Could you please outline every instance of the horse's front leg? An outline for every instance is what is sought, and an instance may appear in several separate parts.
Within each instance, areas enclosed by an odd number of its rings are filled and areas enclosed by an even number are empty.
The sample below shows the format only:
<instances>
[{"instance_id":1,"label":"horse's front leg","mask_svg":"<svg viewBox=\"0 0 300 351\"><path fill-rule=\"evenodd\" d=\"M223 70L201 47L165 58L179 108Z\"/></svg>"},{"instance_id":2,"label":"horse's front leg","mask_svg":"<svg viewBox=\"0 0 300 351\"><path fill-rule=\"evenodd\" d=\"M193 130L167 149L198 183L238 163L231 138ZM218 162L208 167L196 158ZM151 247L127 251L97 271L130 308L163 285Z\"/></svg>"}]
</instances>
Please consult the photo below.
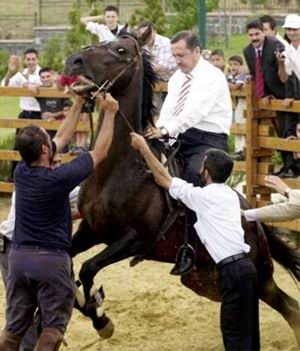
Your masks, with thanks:
<instances>
[{"instance_id":1,"label":"horse's front leg","mask_svg":"<svg viewBox=\"0 0 300 351\"><path fill-rule=\"evenodd\" d=\"M131 228L128 228L127 232L118 240L114 242L98 254L92 258L84 262L79 273L79 278L83 285L85 299L88 300L90 296L91 289L93 285L93 280L98 271L107 266L111 264L122 260L137 254L140 253L144 246L144 241L141 240L136 230Z\"/></svg>"},{"instance_id":2,"label":"horse's front leg","mask_svg":"<svg viewBox=\"0 0 300 351\"><path fill-rule=\"evenodd\" d=\"M77 231L75 233L72 238L72 246L71 251L70 253L71 257L75 257L76 255L89 249L95 245L101 244L102 243L101 236L100 237L96 235L95 234L86 220L82 220Z\"/></svg>"}]
</instances>

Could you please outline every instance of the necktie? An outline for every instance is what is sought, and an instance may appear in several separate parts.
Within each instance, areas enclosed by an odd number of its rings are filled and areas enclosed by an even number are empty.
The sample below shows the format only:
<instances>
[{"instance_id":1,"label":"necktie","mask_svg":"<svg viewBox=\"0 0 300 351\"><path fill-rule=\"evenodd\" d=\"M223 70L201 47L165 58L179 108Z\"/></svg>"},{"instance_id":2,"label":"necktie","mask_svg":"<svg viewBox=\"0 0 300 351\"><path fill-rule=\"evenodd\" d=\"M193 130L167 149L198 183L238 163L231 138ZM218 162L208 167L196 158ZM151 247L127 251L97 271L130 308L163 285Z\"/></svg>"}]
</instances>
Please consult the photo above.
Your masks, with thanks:
<instances>
[{"instance_id":1,"label":"necktie","mask_svg":"<svg viewBox=\"0 0 300 351\"><path fill-rule=\"evenodd\" d=\"M182 111L189 93L191 85L191 81L193 77L191 74L186 74L186 78L181 87L181 88L176 104L174 111L174 116L175 116L179 115L181 111Z\"/></svg>"},{"instance_id":2,"label":"necktie","mask_svg":"<svg viewBox=\"0 0 300 351\"><path fill-rule=\"evenodd\" d=\"M258 98L264 96L264 79L261 62L262 60L261 53L261 49L258 49L257 52L255 64L255 96Z\"/></svg>"}]
</instances>

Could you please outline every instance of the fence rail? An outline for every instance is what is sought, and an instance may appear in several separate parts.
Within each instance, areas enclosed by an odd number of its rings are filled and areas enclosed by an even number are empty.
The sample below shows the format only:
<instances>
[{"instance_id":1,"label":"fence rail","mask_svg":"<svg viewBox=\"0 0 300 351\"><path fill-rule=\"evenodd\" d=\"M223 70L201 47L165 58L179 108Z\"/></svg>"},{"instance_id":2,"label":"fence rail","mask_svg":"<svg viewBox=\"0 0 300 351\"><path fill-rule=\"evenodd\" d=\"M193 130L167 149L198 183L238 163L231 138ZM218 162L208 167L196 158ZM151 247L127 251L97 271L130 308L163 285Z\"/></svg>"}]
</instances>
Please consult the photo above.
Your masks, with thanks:
<instances>
[{"instance_id":1,"label":"fence rail","mask_svg":"<svg viewBox=\"0 0 300 351\"><path fill-rule=\"evenodd\" d=\"M248 201L253 207L257 207L270 203L270 196L271 190L265 187L265 176L273 172L272 155L273 150L282 150L294 152L300 152L300 141L288 140L276 137L274 127L272 121L275 116L275 111L282 111L300 113L300 101L296 101L289 107L284 107L281 100L272 100L268 106L264 105L262 100L257 102L254 97L252 84L247 84L245 91L236 91L231 94L235 97L242 97L246 98L245 123L234 123L230 131L234 134L241 134L246 136L246 146L245 150L246 157L245 161L236 161L234 165L234 171L245 172L246 176L245 194ZM20 128L32 122L40 125L47 129L51 129L56 130L59 126L60 122L53 122L49 123L44 121L19 120L8 118L0 119L0 128ZM0 88L0 96L34 96L27 88ZM73 96L70 94L65 94L58 90L54 89L40 88L38 96L43 97L60 97ZM19 160L20 157L17 151L5 150L0 150L0 160ZM273 224L275 226L300 231L300 220ZM8 183L0 182L0 192L11 192L13 189L13 183ZM293 188L300 188L300 180L296 179L285 179L286 183ZM81 122L78 126L78 130L83 131L89 130L89 124ZM167 83L156 85L156 91L167 91ZM72 157L68 155L63 155L63 162L69 161Z\"/></svg>"}]
</instances>

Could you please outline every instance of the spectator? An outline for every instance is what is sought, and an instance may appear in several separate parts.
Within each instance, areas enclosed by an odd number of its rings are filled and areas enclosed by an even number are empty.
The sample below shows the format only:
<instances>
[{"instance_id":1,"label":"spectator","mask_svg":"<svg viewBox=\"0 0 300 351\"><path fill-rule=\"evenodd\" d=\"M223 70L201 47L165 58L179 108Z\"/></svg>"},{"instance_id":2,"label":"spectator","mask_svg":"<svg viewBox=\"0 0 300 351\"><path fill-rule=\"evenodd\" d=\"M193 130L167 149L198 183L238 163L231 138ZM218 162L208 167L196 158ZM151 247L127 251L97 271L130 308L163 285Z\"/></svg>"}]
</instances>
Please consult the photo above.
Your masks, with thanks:
<instances>
[{"instance_id":1,"label":"spectator","mask_svg":"<svg viewBox=\"0 0 300 351\"><path fill-rule=\"evenodd\" d=\"M219 49L215 49L217 50L213 50L210 54L209 60L211 64L218 68L225 74L227 73L227 68L225 62L225 56L223 50Z\"/></svg>"},{"instance_id":2,"label":"spectator","mask_svg":"<svg viewBox=\"0 0 300 351\"><path fill-rule=\"evenodd\" d=\"M150 53L153 59L153 66L155 71L158 75L161 81L168 81L171 76L178 68L175 60L171 52L171 46L169 38L165 37L161 35L157 34L155 27L151 22L147 21L140 24L138 28L140 36L148 29L150 32L150 38L148 42L145 46L146 50ZM155 104L159 112L167 94L166 92L156 94L157 100Z\"/></svg>"},{"instance_id":3,"label":"spectator","mask_svg":"<svg viewBox=\"0 0 300 351\"><path fill-rule=\"evenodd\" d=\"M263 25L263 30L266 35L269 36L276 38L278 40L286 47L288 46L288 42L278 33L277 28L277 23L275 19L272 16L268 15L264 15L259 18Z\"/></svg>"},{"instance_id":4,"label":"spectator","mask_svg":"<svg viewBox=\"0 0 300 351\"><path fill-rule=\"evenodd\" d=\"M290 44L288 46L284 52L277 51L277 57L279 64L279 76L282 82L286 84L286 98L284 102L284 106L290 106L296 98L296 101L300 99L300 23L300 16L291 14L293 15L287 15L284 23L285 33ZM299 176L300 174L300 169L297 167L299 161L293 160L293 154L288 152L282 152L282 156L285 166L285 172L280 175L284 177ZM300 113L287 113L285 120L285 134L281 137L287 137L294 133L296 127L297 117L299 120Z\"/></svg>"},{"instance_id":5,"label":"spectator","mask_svg":"<svg viewBox=\"0 0 300 351\"><path fill-rule=\"evenodd\" d=\"M93 34L97 35L99 39L99 42L105 41L112 40L117 36L123 27L123 26L118 23L119 19L119 11L118 7L111 5L107 5L104 10L104 15L96 16L82 17L80 20L81 24L85 25L87 30ZM105 24L99 24L94 21L103 21L104 19Z\"/></svg>"},{"instance_id":6,"label":"spectator","mask_svg":"<svg viewBox=\"0 0 300 351\"><path fill-rule=\"evenodd\" d=\"M35 93L37 92L37 87L41 84L40 80L39 73L40 68L38 64L39 59L37 50L31 48L24 51L24 63L26 67L24 70L17 72L19 65L15 62L10 62L7 72L2 82L2 85L12 87L26 87L30 90ZM20 97L20 107L22 111L18 117L18 118L23 119L41 119L40 107L36 99L32 97Z\"/></svg>"},{"instance_id":7,"label":"spectator","mask_svg":"<svg viewBox=\"0 0 300 351\"><path fill-rule=\"evenodd\" d=\"M133 147L141 152L147 163L157 183L166 189L175 200L180 200L198 215L195 228L201 241L216 264L219 276L220 293L222 297L221 316L221 328L225 350L240 351L259 350L259 332L257 275L256 268L247 254L250 250L249 245L245 243L244 232L241 223L239 200L237 194L225 183L233 169L233 162L229 155L222 150L213 149L207 150L199 169L199 175L203 179L204 187L196 187L178 178L172 178L167 170L156 158L143 138L137 134L131 133Z\"/></svg>"},{"instance_id":8,"label":"spectator","mask_svg":"<svg viewBox=\"0 0 300 351\"><path fill-rule=\"evenodd\" d=\"M244 50L244 56L255 84L255 97L258 99L263 97L264 104L268 104L271 98L284 99L286 96L286 88L279 78L278 72L279 70L279 65L277 59L276 52L284 50L284 46L281 42L274 38L266 35L263 30L263 25L259 20L255 20L249 23L248 23L246 27L250 43ZM284 138L288 136L287 131L290 130L290 121L291 119L287 113L283 112L277 112L276 114L277 118L275 126L278 136ZM285 166L286 162L285 153L281 153L283 161L283 166L276 174L280 176L290 176Z\"/></svg>"},{"instance_id":9,"label":"spectator","mask_svg":"<svg viewBox=\"0 0 300 351\"><path fill-rule=\"evenodd\" d=\"M119 104L107 93L105 99L101 97L101 102L104 113L104 120L93 151L85 153L69 163L55 169L50 168L55 151L59 151L67 144L74 133L78 122L83 101L81 97L76 97L76 101L69 116L61 125L52 143L45 130L33 125L23 128L19 133L17 139L17 145L22 158L15 171L16 187L16 218L15 229L12 240L12 247L9 259L9 273L7 283L7 297L6 326L0 338L0 351L17 350L22 338L32 319L34 312L38 304L41 311L41 321L42 331L35 347L35 351L58 350L72 312L75 296L75 288L72 279L71 259L68 253L71 247L71 218L70 203L68 197L71 190L83 180L90 175L92 171L106 156L112 140L115 115Z\"/></svg>"},{"instance_id":10,"label":"spectator","mask_svg":"<svg viewBox=\"0 0 300 351\"><path fill-rule=\"evenodd\" d=\"M206 150L213 147L224 150L228 150L228 137L232 120L232 107L229 89L224 73L202 58L199 40L192 31L184 31L176 34L171 41L171 50L179 68L169 80L168 93L163 105L157 127L149 127L144 135L148 138L176 137L179 133L180 149L185 161L183 178L197 186L202 185L198 173L199 169ZM191 244L197 237L193 226L196 220L194 211L187 210L187 237L177 256L178 259L170 274L178 275L188 273L193 267L194 251Z\"/></svg>"},{"instance_id":11,"label":"spectator","mask_svg":"<svg viewBox=\"0 0 300 351\"><path fill-rule=\"evenodd\" d=\"M70 101L68 98L46 97L37 97L38 103L40 104L41 112L41 116L43 120L51 121L56 120L62 120L66 118L64 110L65 102ZM55 88L55 75L53 75L52 69L48 67L41 68L39 73L42 87L51 88ZM52 140L55 134L55 130L47 130L47 131L50 136ZM62 151L64 152L68 152L68 146Z\"/></svg>"},{"instance_id":12,"label":"spectator","mask_svg":"<svg viewBox=\"0 0 300 351\"><path fill-rule=\"evenodd\" d=\"M286 201L281 203L273 204L256 209L253 209L242 211L242 213L245 217L247 221L254 221L258 220L263 221L278 222L290 220L299 219L300 217L300 189L292 189L282 180L276 176L267 176L265 181L265 185L270 188L275 190L280 194L286 197Z\"/></svg>"},{"instance_id":13,"label":"spectator","mask_svg":"<svg viewBox=\"0 0 300 351\"><path fill-rule=\"evenodd\" d=\"M300 16L292 14L293 15L287 15L283 27L289 40L290 40L290 44L283 53L278 53L280 68L279 72L280 78L282 82L286 82L288 79L288 77L294 73L300 82Z\"/></svg>"},{"instance_id":14,"label":"spectator","mask_svg":"<svg viewBox=\"0 0 300 351\"><path fill-rule=\"evenodd\" d=\"M10 58L8 70L2 82L2 86L17 87L26 87L32 92L36 94L37 92L37 87L41 84L40 80L39 73L40 68L38 64L39 59L37 50L33 48L30 48L24 51L24 63L26 68L20 71L18 71L20 67L17 61ZM32 97L20 97L20 104L21 112L18 117L20 119L41 119L41 115L39 103L37 102L36 98ZM11 175L8 180L13 182L13 175L17 162L13 160L12 165ZM15 132L18 133L18 128Z\"/></svg>"},{"instance_id":15,"label":"spectator","mask_svg":"<svg viewBox=\"0 0 300 351\"><path fill-rule=\"evenodd\" d=\"M63 72L57 81L57 85L59 89L64 89L66 93L69 91L69 87L78 82L88 83L87 82L86 78L81 76L66 76ZM75 136L76 140L76 145L73 149L69 150L72 155L79 155L83 152L87 151L88 132L76 132ZM80 120L81 122L85 122L89 121L89 118L92 118L92 113L94 112L95 104L95 99L87 98L82 108Z\"/></svg>"},{"instance_id":16,"label":"spectator","mask_svg":"<svg viewBox=\"0 0 300 351\"><path fill-rule=\"evenodd\" d=\"M70 103L70 99L66 98L58 98L42 97L38 97L37 99L40 105L41 111L41 115L42 119L50 121L55 120L62 120L66 118L63 110L65 105ZM52 69L48 67L42 67L39 73L42 87L51 88L55 88L55 78L52 73Z\"/></svg>"},{"instance_id":17,"label":"spectator","mask_svg":"<svg viewBox=\"0 0 300 351\"><path fill-rule=\"evenodd\" d=\"M164 36L158 34L155 27L153 23L148 21L145 21L139 25L138 29L141 36L149 27L150 33L150 38L148 42L145 46L148 52L152 55L153 59L153 63L155 72L159 75L159 79L163 81L168 81L171 76L178 68L175 60L171 52L171 48L170 39Z\"/></svg>"},{"instance_id":18,"label":"spectator","mask_svg":"<svg viewBox=\"0 0 300 351\"><path fill-rule=\"evenodd\" d=\"M228 62L229 64L228 73L226 77L230 90L233 91L241 89L244 87L247 77L244 73L243 62L243 58L238 55L230 57ZM246 98L238 97L236 100L236 105L233 114L234 118L232 119L237 123L245 124L244 112L246 109ZM233 156L233 160L241 161L245 160L244 148L245 146L245 135L235 135L235 152Z\"/></svg>"}]
</instances>

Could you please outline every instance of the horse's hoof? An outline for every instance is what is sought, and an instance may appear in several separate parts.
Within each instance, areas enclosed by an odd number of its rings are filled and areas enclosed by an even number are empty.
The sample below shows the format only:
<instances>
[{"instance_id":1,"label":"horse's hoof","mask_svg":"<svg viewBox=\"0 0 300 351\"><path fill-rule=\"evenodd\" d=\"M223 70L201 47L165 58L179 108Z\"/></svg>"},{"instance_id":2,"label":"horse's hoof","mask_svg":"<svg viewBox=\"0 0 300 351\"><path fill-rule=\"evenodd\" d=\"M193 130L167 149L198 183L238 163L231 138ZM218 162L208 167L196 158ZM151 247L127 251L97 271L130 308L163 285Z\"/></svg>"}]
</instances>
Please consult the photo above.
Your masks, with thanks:
<instances>
[{"instance_id":1,"label":"horse's hoof","mask_svg":"<svg viewBox=\"0 0 300 351\"><path fill-rule=\"evenodd\" d=\"M109 321L105 326L104 328L97 330L98 333L101 338L106 339L111 338L114 333L114 325L112 321L110 319Z\"/></svg>"}]
</instances>

